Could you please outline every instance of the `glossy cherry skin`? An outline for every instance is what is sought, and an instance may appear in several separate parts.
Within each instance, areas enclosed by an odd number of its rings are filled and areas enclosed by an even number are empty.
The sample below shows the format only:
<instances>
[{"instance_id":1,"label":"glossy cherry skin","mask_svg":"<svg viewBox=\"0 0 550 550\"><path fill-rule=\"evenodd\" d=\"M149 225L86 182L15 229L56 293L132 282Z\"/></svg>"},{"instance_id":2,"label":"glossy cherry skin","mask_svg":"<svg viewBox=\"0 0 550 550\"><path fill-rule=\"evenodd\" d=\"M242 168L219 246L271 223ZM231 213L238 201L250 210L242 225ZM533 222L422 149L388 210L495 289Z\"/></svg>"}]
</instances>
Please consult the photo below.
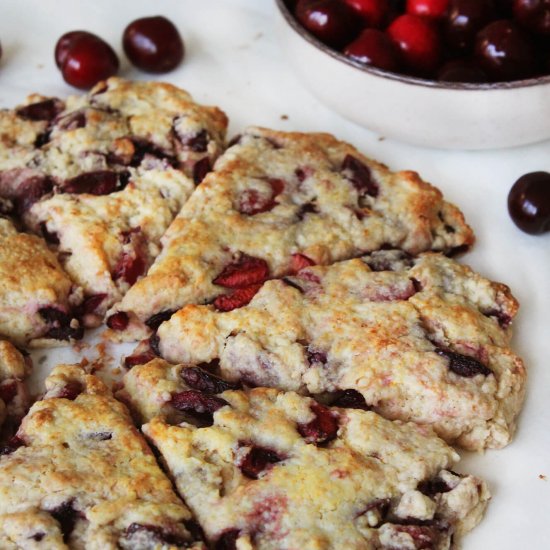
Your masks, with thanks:
<instances>
[{"instance_id":1,"label":"glossy cherry skin","mask_svg":"<svg viewBox=\"0 0 550 550\"><path fill-rule=\"evenodd\" d=\"M360 16L365 26L379 28L383 26L387 19L390 11L390 6L387 0L342 0L347 4Z\"/></svg>"},{"instance_id":2,"label":"glossy cherry skin","mask_svg":"<svg viewBox=\"0 0 550 550\"><path fill-rule=\"evenodd\" d=\"M488 81L487 75L478 67L473 63L467 60L461 59L457 59L446 62L439 70L437 74L437 80L441 81L450 82L477 83L482 83Z\"/></svg>"},{"instance_id":3,"label":"glossy cherry skin","mask_svg":"<svg viewBox=\"0 0 550 550\"><path fill-rule=\"evenodd\" d=\"M443 17L446 13L449 4L449 0L407 0L406 9L407 13L422 16L438 19Z\"/></svg>"},{"instance_id":4,"label":"glossy cherry skin","mask_svg":"<svg viewBox=\"0 0 550 550\"><path fill-rule=\"evenodd\" d=\"M183 41L178 30L172 22L163 16L152 16L138 19L129 24L123 32L123 49L132 64L142 70L152 73L164 73L172 70L178 66L183 59L185 50Z\"/></svg>"},{"instance_id":5,"label":"glossy cherry skin","mask_svg":"<svg viewBox=\"0 0 550 550\"><path fill-rule=\"evenodd\" d=\"M526 233L533 234L541 234L550 231L550 173L540 171L526 174L519 178L515 183L511 189L508 196L508 210L510 215L516 226Z\"/></svg>"},{"instance_id":6,"label":"glossy cherry skin","mask_svg":"<svg viewBox=\"0 0 550 550\"><path fill-rule=\"evenodd\" d=\"M429 74L437 68L441 57L441 42L437 27L431 20L417 15L404 14L393 21L387 30L388 34L401 51L401 55L408 69L415 74L424 75Z\"/></svg>"},{"instance_id":7,"label":"glossy cherry skin","mask_svg":"<svg viewBox=\"0 0 550 550\"><path fill-rule=\"evenodd\" d=\"M65 81L69 84L81 89L88 89L94 86L99 81L109 78L117 73L119 66L119 61L117 56L113 49L105 42L96 36L82 36L74 41L67 53L62 68L62 74Z\"/></svg>"},{"instance_id":8,"label":"glossy cherry skin","mask_svg":"<svg viewBox=\"0 0 550 550\"><path fill-rule=\"evenodd\" d=\"M101 40L98 36L86 31L79 30L66 33L60 37L56 44L54 55L55 61L58 68L61 70L69 51L76 41L83 37L88 37L86 38Z\"/></svg>"},{"instance_id":9,"label":"glossy cherry skin","mask_svg":"<svg viewBox=\"0 0 550 550\"><path fill-rule=\"evenodd\" d=\"M400 66L400 55L396 46L389 36L380 30L367 28L350 44L344 49L344 54L351 58L364 64L369 65L385 70L395 72L399 70Z\"/></svg>"},{"instance_id":10,"label":"glossy cherry skin","mask_svg":"<svg viewBox=\"0 0 550 550\"><path fill-rule=\"evenodd\" d=\"M445 41L451 50L457 53L465 53L469 52L473 49L477 32L490 22L496 14L494 5L492 0L451 0L449 4L447 15L443 23Z\"/></svg>"},{"instance_id":11,"label":"glossy cherry skin","mask_svg":"<svg viewBox=\"0 0 550 550\"><path fill-rule=\"evenodd\" d=\"M514 16L519 23L527 29L532 32L543 35L550 35L550 0L513 0L513 10Z\"/></svg>"},{"instance_id":12,"label":"glossy cherry skin","mask_svg":"<svg viewBox=\"0 0 550 550\"><path fill-rule=\"evenodd\" d=\"M475 61L488 75L493 81L512 81L533 76L536 69L534 47L528 35L510 20L498 20L488 25L477 34L475 48Z\"/></svg>"},{"instance_id":13,"label":"glossy cherry skin","mask_svg":"<svg viewBox=\"0 0 550 550\"><path fill-rule=\"evenodd\" d=\"M339 49L352 41L355 37L360 27L360 21L353 9L340 0L299 0L295 13L297 20L311 33L325 44Z\"/></svg>"}]
</instances>

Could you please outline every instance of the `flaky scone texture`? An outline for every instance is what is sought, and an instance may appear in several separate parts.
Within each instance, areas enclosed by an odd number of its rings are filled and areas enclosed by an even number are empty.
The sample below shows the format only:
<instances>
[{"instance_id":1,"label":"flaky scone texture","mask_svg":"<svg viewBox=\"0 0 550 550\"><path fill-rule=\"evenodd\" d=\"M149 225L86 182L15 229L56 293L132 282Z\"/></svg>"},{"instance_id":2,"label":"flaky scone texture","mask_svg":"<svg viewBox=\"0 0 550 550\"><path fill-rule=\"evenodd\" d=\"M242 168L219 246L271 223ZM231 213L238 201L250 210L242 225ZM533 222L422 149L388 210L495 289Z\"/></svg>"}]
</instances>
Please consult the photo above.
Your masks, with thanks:
<instances>
[{"instance_id":1,"label":"flaky scone texture","mask_svg":"<svg viewBox=\"0 0 550 550\"><path fill-rule=\"evenodd\" d=\"M196 515L209 541L217 548L272 550L308 549L322 550L415 549L419 548L450 549L457 538L477 524L483 515L489 496L485 483L472 476L462 476L448 471L459 456L428 428L384 420L375 413L359 410L325 407L306 397L263 388L246 391L226 391L218 396L221 407L213 413L212 426L199 428L189 423L170 425L158 416L142 428L146 436L159 449L179 492Z\"/></svg>"},{"instance_id":2,"label":"flaky scone texture","mask_svg":"<svg viewBox=\"0 0 550 550\"><path fill-rule=\"evenodd\" d=\"M62 365L55 368L46 381L46 396L34 404L22 424L16 436L0 457L0 547L7 550L18 549L130 549L143 548L161 550L189 548L204 549L203 542L195 542L186 526L191 524L191 514L172 490L171 483L159 468L152 453L134 426L124 405L116 400L100 380L76 366Z\"/></svg>"},{"instance_id":3,"label":"flaky scone texture","mask_svg":"<svg viewBox=\"0 0 550 550\"><path fill-rule=\"evenodd\" d=\"M369 256L324 267L303 268L296 276L266 282L247 306L228 312L218 312L211 306L187 306L160 325L157 336L160 355L171 362L197 365L218 360L220 374L228 380L315 394L351 389L359 391L373 409L385 417L431 425L441 437L466 449L499 448L510 442L524 397L526 372L521 360L510 348L510 323L517 310L517 303L506 286L487 280L469 268L439 254L427 253L415 259L405 257L401 252L383 251Z\"/></svg>"},{"instance_id":4,"label":"flaky scone texture","mask_svg":"<svg viewBox=\"0 0 550 550\"><path fill-rule=\"evenodd\" d=\"M110 313L124 312L131 320L126 330L111 336L126 339L139 339L150 333L151 318L159 313L176 310L186 304L206 303L226 291L213 280L236 256L244 254L267 261L271 277L279 277L293 271L293 256L301 254L314 264L327 264L357 256L384 247L400 248L410 253L433 250L449 253L467 248L473 241L473 234L457 208L443 200L441 192L410 171L393 173L384 166L367 158L352 146L326 134L285 133L261 128L249 128L218 160L212 173L208 175L171 225L162 240L163 250L149 271Z\"/></svg>"},{"instance_id":5,"label":"flaky scone texture","mask_svg":"<svg viewBox=\"0 0 550 550\"><path fill-rule=\"evenodd\" d=\"M32 231L44 236L56 250L68 274L84 291L86 300L81 317L87 326L98 326L106 312L150 266L160 251L160 238L183 205L225 146L226 116L218 108L198 105L187 92L172 85L158 82L131 82L116 77L95 86L87 95L69 97L66 102L53 98L31 97L27 105L0 114L0 126L7 153L0 157L0 197L12 202L14 211ZM14 127L21 127L22 137L17 137Z\"/></svg>"},{"instance_id":6,"label":"flaky scone texture","mask_svg":"<svg viewBox=\"0 0 550 550\"><path fill-rule=\"evenodd\" d=\"M35 236L18 232L9 220L0 217L0 336L6 337L19 346L34 345L56 345L79 335L79 325L77 320L73 318L72 310L82 299L82 292L63 270L54 253L50 251L42 240ZM60 327L60 318L64 326ZM66 329L62 334L61 327Z\"/></svg>"}]
</instances>

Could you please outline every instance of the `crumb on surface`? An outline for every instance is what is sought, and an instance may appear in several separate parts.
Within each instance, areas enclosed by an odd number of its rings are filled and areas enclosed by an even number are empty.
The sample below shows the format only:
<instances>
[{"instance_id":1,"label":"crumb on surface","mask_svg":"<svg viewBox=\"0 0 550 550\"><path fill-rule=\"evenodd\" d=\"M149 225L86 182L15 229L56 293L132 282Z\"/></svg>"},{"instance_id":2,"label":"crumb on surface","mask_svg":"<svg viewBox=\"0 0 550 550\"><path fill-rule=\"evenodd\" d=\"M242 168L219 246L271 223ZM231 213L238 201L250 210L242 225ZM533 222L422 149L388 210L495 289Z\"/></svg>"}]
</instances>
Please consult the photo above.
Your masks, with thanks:
<instances>
[{"instance_id":1,"label":"crumb on surface","mask_svg":"<svg viewBox=\"0 0 550 550\"><path fill-rule=\"evenodd\" d=\"M287 120L289 119L288 115L284 114L282 114L280 118L282 119L280 120Z\"/></svg>"},{"instance_id":2,"label":"crumb on surface","mask_svg":"<svg viewBox=\"0 0 550 550\"><path fill-rule=\"evenodd\" d=\"M539 474L539 479L546 481L547 481L547 476L543 474Z\"/></svg>"}]
</instances>

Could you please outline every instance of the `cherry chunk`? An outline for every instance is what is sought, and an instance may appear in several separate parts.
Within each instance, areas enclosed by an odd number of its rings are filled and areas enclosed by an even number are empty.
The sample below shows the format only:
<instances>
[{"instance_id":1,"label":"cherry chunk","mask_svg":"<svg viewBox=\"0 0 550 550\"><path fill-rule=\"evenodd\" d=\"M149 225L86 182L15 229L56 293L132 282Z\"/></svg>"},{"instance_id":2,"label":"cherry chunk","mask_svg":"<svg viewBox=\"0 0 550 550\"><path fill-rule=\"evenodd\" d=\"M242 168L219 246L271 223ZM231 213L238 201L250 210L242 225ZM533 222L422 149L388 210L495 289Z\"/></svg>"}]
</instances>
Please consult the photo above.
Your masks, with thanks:
<instances>
[{"instance_id":1,"label":"cherry chunk","mask_svg":"<svg viewBox=\"0 0 550 550\"><path fill-rule=\"evenodd\" d=\"M242 386L237 383L230 383L214 375L199 367L188 367L182 369L180 375L183 380L189 387L203 392L209 394L218 394L228 390L237 390Z\"/></svg>"},{"instance_id":2,"label":"cherry chunk","mask_svg":"<svg viewBox=\"0 0 550 550\"><path fill-rule=\"evenodd\" d=\"M328 442L336 438L338 427L338 421L336 417L330 409L315 402L310 407L315 416L314 419L307 423L298 425L298 431L307 443L312 443L318 445Z\"/></svg>"},{"instance_id":3,"label":"cherry chunk","mask_svg":"<svg viewBox=\"0 0 550 550\"><path fill-rule=\"evenodd\" d=\"M240 258L234 262L226 266L218 276L213 281L214 284L227 288L242 288L257 284L261 284L266 281L269 275L269 266L265 260L242 254Z\"/></svg>"},{"instance_id":4,"label":"cherry chunk","mask_svg":"<svg viewBox=\"0 0 550 550\"><path fill-rule=\"evenodd\" d=\"M368 195L373 197L377 197L379 193L379 188L377 183L373 180L370 168L353 156L348 154L344 159L341 169L345 177L351 181L353 185L360 195Z\"/></svg>"},{"instance_id":5,"label":"cherry chunk","mask_svg":"<svg viewBox=\"0 0 550 550\"><path fill-rule=\"evenodd\" d=\"M253 479L258 479L259 475L276 463L285 459L273 450L257 446L253 446L243 458L239 461L238 466L246 477Z\"/></svg>"},{"instance_id":6,"label":"cherry chunk","mask_svg":"<svg viewBox=\"0 0 550 550\"><path fill-rule=\"evenodd\" d=\"M486 376L492 374L492 371L475 359L471 357L447 350L438 348L434 351L439 355L448 359L448 366L451 371L460 376L470 378L480 374Z\"/></svg>"}]
</instances>

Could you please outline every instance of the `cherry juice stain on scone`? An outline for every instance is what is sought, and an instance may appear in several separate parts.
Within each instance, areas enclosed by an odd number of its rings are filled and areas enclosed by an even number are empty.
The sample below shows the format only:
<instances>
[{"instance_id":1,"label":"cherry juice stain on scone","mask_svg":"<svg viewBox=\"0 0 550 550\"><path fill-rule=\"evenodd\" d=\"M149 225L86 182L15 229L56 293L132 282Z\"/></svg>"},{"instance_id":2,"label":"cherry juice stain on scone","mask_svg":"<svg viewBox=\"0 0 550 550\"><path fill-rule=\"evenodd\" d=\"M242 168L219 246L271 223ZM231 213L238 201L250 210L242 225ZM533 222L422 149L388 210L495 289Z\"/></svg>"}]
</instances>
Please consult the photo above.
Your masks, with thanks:
<instances>
[{"instance_id":1,"label":"cherry juice stain on scone","mask_svg":"<svg viewBox=\"0 0 550 550\"><path fill-rule=\"evenodd\" d=\"M400 251L380 251L368 256L327 266L306 267L295 276L266 282L247 306L227 312L219 312L212 306L186 306L161 325L149 342L148 354L156 353L171 362L196 365L217 363L218 372L226 380L256 386L266 386L316 395L347 390L359 391L369 406L385 417L430 425L447 441L471 450L502 447L510 441L524 397L526 373L522 362L510 348L510 324L517 311L517 303L506 286L486 280L469 268L439 254L425 253L414 259ZM129 367L140 361L138 357L127 361Z\"/></svg>"},{"instance_id":2,"label":"cherry juice stain on scone","mask_svg":"<svg viewBox=\"0 0 550 550\"><path fill-rule=\"evenodd\" d=\"M207 540L215 548L248 548L258 550L289 548L340 550L415 548L446 549L481 520L489 498L486 483L472 476L455 474L450 471L459 456L428 428L385 420L373 412L353 408L329 407L295 393L259 388L248 391L224 390L218 381L202 376L198 386L195 372L186 378L195 380L194 387L172 392L171 407L188 414L188 421L174 426L160 415L142 427L145 435L159 450L180 494L197 517ZM135 369L145 371L153 365L153 377L158 368L151 363ZM163 361L156 360L161 370ZM182 367L180 377L188 369Z\"/></svg>"},{"instance_id":3,"label":"cherry juice stain on scone","mask_svg":"<svg viewBox=\"0 0 550 550\"><path fill-rule=\"evenodd\" d=\"M86 297L81 312L86 326L95 326L101 322L105 313L147 270L160 251L160 238L199 182L209 170L224 147L227 118L218 108L197 105L188 93L171 85L157 82L131 82L113 78L99 84L86 95L69 97L65 103L50 99L2 114L0 128L24 125L30 137L16 141L8 131L4 137L6 159L0 157L0 196L10 199L27 226L44 237L57 251L64 267L75 282L83 288ZM37 107L49 101L53 103L50 109Z\"/></svg>"},{"instance_id":4,"label":"cherry juice stain on scone","mask_svg":"<svg viewBox=\"0 0 550 550\"><path fill-rule=\"evenodd\" d=\"M7 341L0 339L0 449L15 434L22 419L30 406L30 397L25 382L31 370L32 364L30 357L23 354L17 348Z\"/></svg>"},{"instance_id":5,"label":"cherry juice stain on scone","mask_svg":"<svg viewBox=\"0 0 550 550\"><path fill-rule=\"evenodd\" d=\"M392 173L384 166L366 158L353 147L327 134L286 133L251 127L222 156L174 221L162 239L163 249L145 278L141 279L108 314L116 320L112 338L139 339L150 333L159 315L167 316L184 305L209 302L224 294L228 298L220 298L219 309L231 309L247 303L267 278L284 276L305 265L328 264L386 247L399 248L413 254L428 250L451 253L468 248L473 241L473 235L458 209L444 201L439 190L422 181L415 172ZM244 271L239 278L227 280L227 269Z\"/></svg>"},{"instance_id":6,"label":"cherry juice stain on scone","mask_svg":"<svg viewBox=\"0 0 550 550\"><path fill-rule=\"evenodd\" d=\"M31 548L29 541L37 542L31 547L53 549L80 548L114 549L158 548L206 550L189 511L173 491L171 483L158 466L154 456L133 424L125 406L114 399L102 382L75 366L57 366L46 381L46 396L33 405L14 438L3 448L0 457L0 547L8 549Z\"/></svg>"},{"instance_id":7,"label":"cherry juice stain on scone","mask_svg":"<svg viewBox=\"0 0 550 550\"><path fill-rule=\"evenodd\" d=\"M83 332L77 319L82 296L82 292L63 270L55 255L39 237L18 232L8 219L0 217L0 335L8 338L17 345L22 347L29 345L33 347L61 345L82 338Z\"/></svg>"}]
</instances>

